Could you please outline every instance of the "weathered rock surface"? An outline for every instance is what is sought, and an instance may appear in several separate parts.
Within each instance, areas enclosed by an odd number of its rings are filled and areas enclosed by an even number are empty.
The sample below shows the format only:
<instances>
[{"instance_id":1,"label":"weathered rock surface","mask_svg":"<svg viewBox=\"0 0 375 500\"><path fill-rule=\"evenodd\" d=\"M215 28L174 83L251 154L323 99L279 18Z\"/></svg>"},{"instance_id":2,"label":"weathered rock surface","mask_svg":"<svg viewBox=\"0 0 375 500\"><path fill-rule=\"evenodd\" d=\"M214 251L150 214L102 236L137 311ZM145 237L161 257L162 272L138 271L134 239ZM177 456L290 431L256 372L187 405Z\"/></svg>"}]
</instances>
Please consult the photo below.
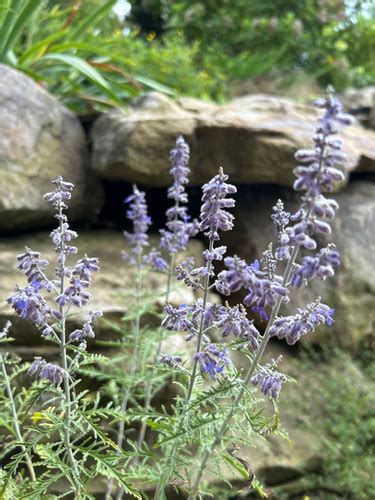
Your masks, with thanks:
<instances>
[{"instance_id":1,"label":"weathered rock surface","mask_svg":"<svg viewBox=\"0 0 375 500\"><path fill-rule=\"evenodd\" d=\"M103 230L89 233L81 233L76 243L79 248L79 256L85 255L99 257L101 270L93 276L93 281L91 289L92 298L85 312L99 309L103 311L105 319L115 321L122 317L127 309L127 302L130 298L124 295L134 289L135 278L134 271L125 264L121 257L121 251L127 248L126 241L121 233ZM0 273L2 277L0 284L0 327L7 319L13 323L12 334L15 339L15 343L22 345L46 344L41 341L39 333L27 322L19 318L5 301L8 296L12 293L16 284L22 287L26 285L26 278L17 268L16 255L23 252L25 245L42 253L43 257L50 261L50 272L53 272L55 255L47 232L43 232L32 235L26 235L0 240ZM166 275L158 273L151 273L147 278L149 290L156 293L160 298L156 300L160 308L164 305L164 296L166 285ZM170 301L177 304L184 303L189 303L193 301L193 294L190 289L181 286L172 291ZM193 255L199 263L201 257L202 245L197 241L191 241L188 249L189 255ZM99 324L96 332L98 336L108 335L108 327L103 320Z\"/></svg>"},{"instance_id":2,"label":"weathered rock surface","mask_svg":"<svg viewBox=\"0 0 375 500\"><path fill-rule=\"evenodd\" d=\"M333 232L328 241L334 241L341 255L341 265L335 277L324 282L314 280L309 287L296 290L291 305L284 306L284 312L294 313L295 307L301 307L321 296L323 301L335 309L335 322L333 327L329 328L320 327L316 334L304 337L306 341L328 343L331 339L337 345L351 348L358 347L362 340L375 334L375 270L374 263L375 241L375 183L356 181L349 184L347 190L335 196L340 206L337 216L333 223ZM236 231L224 234L224 240L228 245L228 251L247 259L259 258L270 242L274 240L272 224L270 218L272 207L279 198L283 199L288 210L293 211L298 205L298 196L293 191L272 187L261 187L254 188L245 188L239 193L236 212Z\"/></svg>"},{"instance_id":3,"label":"weathered rock surface","mask_svg":"<svg viewBox=\"0 0 375 500\"><path fill-rule=\"evenodd\" d=\"M81 217L84 209L86 219L101 206L101 193L98 185L93 181L88 182L87 171L87 150L85 134L77 117L65 108L53 97L34 81L23 74L4 65L0 65L0 230L8 230L48 224L52 219L52 213L47 203L42 200L42 195L51 189L50 181L60 175L77 185L71 204L71 218Z\"/></svg>"},{"instance_id":4,"label":"weathered rock surface","mask_svg":"<svg viewBox=\"0 0 375 500\"><path fill-rule=\"evenodd\" d=\"M371 129L375 130L375 86L369 86L361 89L349 89L343 92L340 96L341 101L346 110L353 113L361 124Z\"/></svg>"},{"instance_id":5,"label":"weathered rock surface","mask_svg":"<svg viewBox=\"0 0 375 500\"><path fill-rule=\"evenodd\" d=\"M311 147L318 114L314 108L294 103L288 99L268 96L254 95L238 98L222 106L214 105L193 99L181 99L176 102L155 92L136 100L128 111L114 110L100 117L95 123L91 131L92 147L91 165L98 175L105 179L118 179L153 186L164 186L169 184L169 153L178 134L183 134L191 147L192 184L199 185L214 175L221 165L230 176L231 181L237 184L276 184L289 187L293 184L294 153L299 148ZM345 169L345 173L375 171L375 133L364 129L357 124L344 129L345 151L349 158Z\"/></svg>"}]
</instances>

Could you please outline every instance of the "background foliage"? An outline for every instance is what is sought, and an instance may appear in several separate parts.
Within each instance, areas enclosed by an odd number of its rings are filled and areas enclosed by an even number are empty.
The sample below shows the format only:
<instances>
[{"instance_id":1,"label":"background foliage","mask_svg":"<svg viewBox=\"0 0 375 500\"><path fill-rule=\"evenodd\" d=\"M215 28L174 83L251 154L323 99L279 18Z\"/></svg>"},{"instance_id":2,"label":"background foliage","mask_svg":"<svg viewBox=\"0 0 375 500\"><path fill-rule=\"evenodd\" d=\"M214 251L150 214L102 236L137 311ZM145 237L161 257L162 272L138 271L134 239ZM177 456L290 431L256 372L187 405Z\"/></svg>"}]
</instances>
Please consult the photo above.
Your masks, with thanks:
<instances>
[{"instance_id":1,"label":"background foliage","mask_svg":"<svg viewBox=\"0 0 375 500\"><path fill-rule=\"evenodd\" d=\"M187 95L222 100L229 96L234 85L255 77L281 76L287 85L302 72L325 86L331 84L338 90L350 85L364 86L375 82L375 12L372 2L361 0L265 0L207 1L191 0L134 0L130 2L111 0L0 0L0 61L18 68L39 81L71 107L79 111L127 102L130 98L147 89L158 89L170 94ZM119 16L119 5L129 9L127 16Z\"/></svg>"}]
</instances>

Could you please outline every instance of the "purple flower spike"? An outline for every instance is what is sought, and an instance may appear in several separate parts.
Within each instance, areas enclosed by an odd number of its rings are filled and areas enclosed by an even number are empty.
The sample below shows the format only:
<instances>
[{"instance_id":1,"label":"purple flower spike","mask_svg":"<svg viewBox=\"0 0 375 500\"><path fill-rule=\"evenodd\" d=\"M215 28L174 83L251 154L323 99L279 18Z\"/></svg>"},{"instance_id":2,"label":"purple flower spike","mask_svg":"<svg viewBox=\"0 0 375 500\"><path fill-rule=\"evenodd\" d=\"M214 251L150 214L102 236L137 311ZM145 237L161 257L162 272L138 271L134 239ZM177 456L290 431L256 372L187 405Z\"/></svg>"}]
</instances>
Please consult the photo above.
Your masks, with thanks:
<instances>
[{"instance_id":1,"label":"purple flower spike","mask_svg":"<svg viewBox=\"0 0 375 500\"><path fill-rule=\"evenodd\" d=\"M7 301L21 318L35 324L39 328L44 327L51 316L52 312L46 301L37 289L32 286L29 286L22 289L17 288L15 293L7 299Z\"/></svg>"},{"instance_id":2,"label":"purple flower spike","mask_svg":"<svg viewBox=\"0 0 375 500\"><path fill-rule=\"evenodd\" d=\"M201 208L200 219L200 230L211 240L219 240L219 236L218 231L230 231L233 227L234 216L226 210L235 206L235 200L226 196L237 193L236 187L230 184L226 183L228 176L224 174L221 168L218 175L202 187L203 193L202 200L203 204Z\"/></svg>"},{"instance_id":3,"label":"purple flower spike","mask_svg":"<svg viewBox=\"0 0 375 500\"><path fill-rule=\"evenodd\" d=\"M137 186L133 185L133 193L125 199L125 203L129 203L129 207L127 214L128 219L132 222L133 230L131 233L125 231L124 233L128 240L131 248L131 252L129 256L124 253L124 258L133 264L137 262L137 260L145 247L149 245L147 230L151 224L151 219L148 215L147 210L147 206L144 192L138 190Z\"/></svg>"},{"instance_id":4,"label":"purple flower spike","mask_svg":"<svg viewBox=\"0 0 375 500\"><path fill-rule=\"evenodd\" d=\"M249 349L256 351L259 345L258 343L259 333L252 321L247 318L245 308L240 305L232 308L223 306L219 306L215 316L215 326L220 329L223 336L224 337L231 335L248 340Z\"/></svg>"},{"instance_id":5,"label":"purple flower spike","mask_svg":"<svg viewBox=\"0 0 375 500\"><path fill-rule=\"evenodd\" d=\"M97 319L103 316L103 313L100 311L90 311L86 317L81 329L76 329L70 334L69 339L72 342L77 342L81 343L86 341L87 339L91 339L95 338L95 334L92 326L95 319Z\"/></svg>"},{"instance_id":6,"label":"purple flower spike","mask_svg":"<svg viewBox=\"0 0 375 500\"><path fill-rule=\"evenodd\" d=\"M47 279L44 273L48 265L48 261L41 258L41 253L34 251L27 247L25 247L25 252L17 256L18 267L26 276L29 283L36 289L43 287L50 291L53 286L51 282Z\"/></svg>"},{"instance_id":7,"label":"purple flower spike","mask_svg":"<svg viewBox=\"0 0 375 500\"><path fill-rule=\"evenodd\" d=\"M167 250L169 254L175 254L186 249L190 238L196 235L199 230L199 225L197 220L191 221L188 215L186 206L185 205L188 201L188 196L185 190L185 186L188 182L188 178L190 171L188 166L189 158L189 147L181 135L176 139L176 146L171 152L170 158L171 164L170 173L173 178L173 184L168 190L168 197L174 200L174 205L166 211L167 218L166 229L160 230L161 239L160 244L161 248Z\"/></svg>"},{"instance_id":8,"label":"purple flower spike","mask_svg":"<svg viewBox=\"0 0 375 500\"><path fill-rule=\"evenodd\" d=\"M189 147L182 136L179 136L176 141L175 148L171 150L170 157L171 167L170 172L173 177L173 184L168 190L168 197L180 203L187 203L188 199L187 195L185 191L185 186L188 182L188 178L190 171L188 166L190 154Z\"/></svg>"},{"instance_id":9,"label":"purple flower spike","mask_svg":"<svg viewBox=\"0 0 375 500\"><path fill-rule=\"evenodd\" d=\"M321 249L315 256L305 256L302 261L302 265L297 265L291 279L291 285L299 288L304 286L311 280L315 278L322 280L324 280L335 275L335 270L340 264L340 255L332 243L326 247Z\"/></svg>"},{"instance_id":10,"label":"purple flower spike","mask_svg":"<svg viewBox=\"0 0 375 500\"><path fill-rule=\"evenodd\" d=\"M182 363L182 357L178 355L162 354L158 357L158 362L171 368L180 368Z\"/></svg>"},{"instance_id":11,"label":"purple flower spike","mask_svg":"<svg viewBox=\"0 0 375 500\"><path fill-rule=\"evenodd\" d=\"M149 265L158 271L164 271L168 268L168 264L167 263L162 257L161 252L153 248L148 254L143 257L143 263Z\"/></svg>"}]
</instances>

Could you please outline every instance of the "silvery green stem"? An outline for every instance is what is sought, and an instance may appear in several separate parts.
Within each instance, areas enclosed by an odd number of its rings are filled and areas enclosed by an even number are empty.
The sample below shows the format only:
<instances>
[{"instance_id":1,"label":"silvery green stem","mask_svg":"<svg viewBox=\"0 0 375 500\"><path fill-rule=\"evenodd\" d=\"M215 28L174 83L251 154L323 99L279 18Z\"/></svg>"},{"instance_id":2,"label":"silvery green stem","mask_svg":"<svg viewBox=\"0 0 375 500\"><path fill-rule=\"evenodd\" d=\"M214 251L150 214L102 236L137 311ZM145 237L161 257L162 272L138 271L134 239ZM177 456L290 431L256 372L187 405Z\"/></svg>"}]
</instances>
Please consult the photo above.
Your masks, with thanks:
<instances>
[{"instance_id":1,"label":"silvery green stem","mask_svg":"<svg viewBox=\"0 0 375 500\"><path fill-rule=\"evenodd\" d=\"M12 415L12 419L14 431L18 441L24 454L26 463L29 473L31 481L36 481L36 477L34 468L29 454L26 450L23 437L21 433L17 411L10 382L8 375L4 358L2 354L0 354L0 362L2 370L3 378L4 383L10 404L11 408Z\"/></svg>"},{"instance_id":2,"label":"silvery green stem","mask_svg":"<svg viewBox=\"0 0 375 500\"><path fill-rule=\"evenodd\" d=\"M198 338L196 350L196 353L200 351L201 347L204 327L204 314L206 309L209 290L210 275L212 266L211 259L207 263L207 273L205 277L203 301L202 306L202 311L200 319L200 323L198 333ZM182 425L185 417L192 393L197 373L198 363L194 358L194 362L187 393L179 418L179 422L178 426ZM166 473L163 473L155 491L154 499L159 500L169 478ZM169 458L171 462L170 470L173 470L176 457L177 447L176 442L172 448ZM214 241L210 239L209 248L209 253L212 253L214 246Z\"/></svg>"},{"instance_id":3,"label":"silvery green stem","mask_svg":"<svg viewBox=\"0 0 375 500\"><path fill-rule=\"evenodd\" d=\"M132 378L134 375L137 367L140 341L140 315L138 310L138 312L134 322L134 348L132 354L132 361L130 369L130 377ZM136 293L136 300L137 310L140 306L140 300L142 288L142 251L140 251L138 255L137 264ZM119 450L121 450L123 446L125 427L125 418L123 417L120 421L118 430L117 443L116 443ZM124 415L127 409L131 392L131 387L129 384L124 393L121 405L121 411ZM112 477L108 484L105 500L110 500L112 493L114 481ZM115 499L121 499L124 491L120 488Z\"/></svg>"},{"instance_id":4,"label":"silvery green stem","mask_svg":"<svg viewBox=\"0 0 375 500\"><path fill-rule=\"evenodd\" d=\"M175 254L172 254L170 260L168 271L168 276L166 292L165 300L166 304L169 300L171 287L171 283L174 269L175 259ZM145 411L149 409L152 397L153 379L151 375L147 383L146 390L146 394L144 407ZM162 346L165 334L165 331L162 327L160 334L159 340L155 356L153 362L155 366L158 362L161 352ZM146 422L142 422L140 432L138 439L138 447L141 448L144 440L147 426Z\"/></svg>"},{"instance_id":5,"label":"silvery green stem","mask_svg":"<svg viewBox=\"0 0 375 500\"><path fill-rule=\"evenodd\" d=\"M65 400L64 433L64 440L69 462L72 469L73 479L75 486L77 498L80 498L79 472L72 450L70 435L71 417L71 393L69 373L66 348L66 315L65 306L60 305L59 310L61 317L60 351L60 353L64 375L63 379ZM60 295L63 295L65 287L64 265L62 260L60 267ZM64 256L65 245L63 237L61 237L60 257ZM62 210L60 210L60 228L62 234L63 228Z\"/></svg>"},{"instance_id":6,"label":"silvery green stem","mask_svg":"<svg viewBox=\"0 0 375 500\"><path fill-rule=\"evenodd\" d=\"M199 328L198 333L198 338L197 342L196 353L200 352L202 341L204 325L204 317L206 309L209 290L211 268L212 266L212 261L208 259L207 266L207 273L205 277L204 287L204 291L202 309ZM183 411L185 412L190 400L193 390L196 377L197 376L198 362L194 356L194 362L191 376ZM213 250L214 245L214 241L210 240L208 252L211 254Z\"/></svg>"}]
</instances>

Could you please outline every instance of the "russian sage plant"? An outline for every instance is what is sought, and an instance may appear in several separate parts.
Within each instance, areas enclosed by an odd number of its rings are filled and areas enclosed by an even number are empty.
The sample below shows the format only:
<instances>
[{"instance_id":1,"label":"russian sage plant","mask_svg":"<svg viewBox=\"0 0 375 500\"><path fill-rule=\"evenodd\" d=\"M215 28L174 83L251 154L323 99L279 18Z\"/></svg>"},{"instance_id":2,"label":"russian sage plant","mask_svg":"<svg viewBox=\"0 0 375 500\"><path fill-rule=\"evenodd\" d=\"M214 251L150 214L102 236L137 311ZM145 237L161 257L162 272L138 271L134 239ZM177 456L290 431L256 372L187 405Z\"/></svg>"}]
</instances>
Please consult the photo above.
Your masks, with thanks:
<instances>
[{"instance_id":1,"label":"russian sage plant","mask_svg":"<svg viewBox=\"0 0 375 500\"><path fill-rule=\"evenodd\" d=\"M203 187L200 229L208 239L208 249L204 251L205 266L195 269L178 271L187 286L203 289L204 297L192 306L166 307L166 316L163 323L167 329L188 332L187 341L195 340L195 353L183 405L179 407L179 414L176 419L177 427L183 426L193 430L189 421L200 397L199 392L192 398L198 370L213 381L219 380L217 392L225 379L235 381L235 396L223 404L224 410L210 437L198 446L198 458L191 470L194 479L184 484L192 500L200 493L202 478L208 463L214 456L217 449L223 450L227 441L226 436L238 415L238 411L251 383L259 388L262 393L276 400L287 377L277 370L278 359L264 366L259 364L270 338L285 339L288 344L294 344L304 335L311 333L320 325L332 325L334 311L319 298L288 316L280 316L281 306L289 302L290 288L307 286L311 280L331 277L339 263L339 255L333 243L318 249L318 236L331 233L330 221L338 208L337 202L324 194L332 191L335 183L343 180L343 173L334 166L344 162L346 158L342 150L342 142L337 136L339 125L351 124L351 117L342 113L340 104L336 98L330 96L316 102L316 106L325 112L319 121L314 137L315 149L298 151L294 157L302 164L293 170L297 178L293 188L303 192L299 209L293 215L285 210L280 199L273 209L272 219L275 225L276 247L270 245L259 261L248 263L236 256L225 258L226 246L215 246L220 237L218 232L233 229L233 216L226 210L234 206L234 200L230 197L236 191L222 171ZM244 339L252 353L247 371L241 376L236 375L228 354L227 346L211 342L209 332L215 328L224 337L231 335ZM167 449L167 461L154 498L165 498L164 487L174 474L182 474L175 470L175 462L181 460L181 442L176 436L167 438L174 441L174 445ZM243 304L233 307L208 303L208 292L212 287L225 296L244 289L246 293ZM259 315L266 325L262 336L247 316L248 311ZM214 262L223 260L225 269L215 276ZM314 253L298 260L300 249Z\"/></svg>"},{"instance_id":2,"label":"russian sage plant","mask_svg":"<svg viewBox=\"0 0 375 500\"><path fill-rule=\"evenodd\" d=\"M37 356L27 371L36 381L26 393L34 393L34 398L28 409L29 413L34 408L27 444L16 424L18 420L11 388L7 388L13 415L13 428L22 451L21 455L28 467L32 481L30 485L22 484L28 498L37 498L50 493L55 483L61 482L68 494L73 492L75 498L87 498L86 482L91 478L99 474L115 477L117 482L127 491L132 491L128 487L124 474L113 467L114 459L111 441L96 426L98 418L106 410L98 408L99 400L95 397L95 404L85 399L87 391L77 393L79 381L77 376L80 365L89 364L97 359L86 351L88 341L94 338L93 322L102 316L102 312L89 310L79 328L71 327L67 319L88 305L90 298L89 290L93 273L99 271L98 258L85 256L68 266L69 257L79 251L71 242L79 235L70 229L66 212L74 185L58 176L53 182L55 189L44 196L44 200L53 207L58 225L50 234L56 255L56 263L50 275L48 271L49 263L39 252L27 247L23 253L17 257L18 267L27 277L27 285L23 287L16 286L15 293L8 298L8 302L19 316L37 328L45 340L59 346L59 363L49 361ZM18 473L19 455L15 455L10 460L8 482ZM38 458L32 466L32 461L34 453ZM2 358L3 374L6 369ZM25 422L27 414L21 418Z\"/></svg>"}]
</instances>

